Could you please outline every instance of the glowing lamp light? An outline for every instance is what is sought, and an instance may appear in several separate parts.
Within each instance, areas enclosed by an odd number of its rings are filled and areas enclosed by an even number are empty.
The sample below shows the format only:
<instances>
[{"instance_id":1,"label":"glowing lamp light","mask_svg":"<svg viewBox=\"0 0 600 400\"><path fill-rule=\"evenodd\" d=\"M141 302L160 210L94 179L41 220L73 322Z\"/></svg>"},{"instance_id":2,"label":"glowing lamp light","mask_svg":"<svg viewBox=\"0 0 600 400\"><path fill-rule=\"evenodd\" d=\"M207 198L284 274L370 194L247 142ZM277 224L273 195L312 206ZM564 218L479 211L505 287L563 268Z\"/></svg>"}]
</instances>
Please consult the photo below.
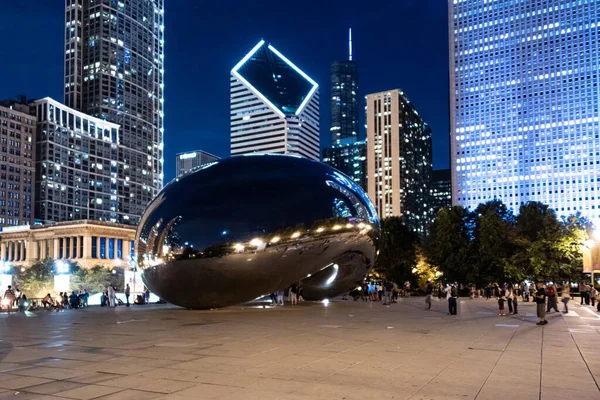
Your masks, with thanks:
<instances>
[{"instance_id":1,"label":"glowing lamp light","mask_svg":"<svg viewBox=\"0 0 600 400\"><path fill-rule=\"evenodd\" d=\"M263 243L264 242L260 239L256 238L250 241L250 245L256 247L258 247L262 245Z\"/></svg>"},{"instance_id":2,"label":"glowing lamp light","mask_svg":"<svg viewBox=\"0 0 600 400\"><path fill-rule=\"evenodd\" d=\"M344 226L348 229L352 228L353 225L349 223Z\"/></svg>"},{"instance_id":3,"label":"glowing lamp light","mask_svg":"<svg viewBox=\"0 0 600 400\"><path fill-rule=\"evenodd\" d=\"M358 228L362 229L365 228L365 224L361 222L361 223L358 224Z\"/></svg>"},{"instance_id":4,"label":"glowing lamp light","mask_svg":"<svg viewBox=\"0 0 600 400\"><path fill-rule=\"evenodd\" d=\"M234 249L239 252L242 252L243 251L245 247L242 244L238 243L234 245Z\"/></svg>"},{"instance_id":5,"label":"glowing lamp light","mask_svg":"<svg viewBox=\"0 0 600 400\"><path fill-rule=\"evenodd\" d=\"M55 264L57 272L60 273L68 273L69 271L69 265L66 263L62 261L57 261Z\"/></svg>"},{"instance_id":6,"label":"glowing lamp light","mask_svg":"<svg viewBox=\"0 0 600 400\"><path fill-rule=\"evenodd\" d=\"M294 232L291 236L291 238L295 239L296 238L300 237L301 233L299 232Z\"/></svg>"},{"instance_id":7,"label":"glowing lamp light","mask_svg":"<svg viewBox=\"0 0 600 400\"><path fill-rule=\"evenodd\" d=\"M271 239L271 243L276 243L280 241L280 237L278 236L276 236Z\"/></svg>"},{"instance_id":8,"label":"glowing lamp light","mask_svg":"<svg viewBox=\"0 0 600 400\"><path fill-rule=\"evenodd\" d=\"M334 230L338 230L342 228L341 225L335 225L331 228Z\"/></svg>"},{"instance_id":9,"label":"glowing lamp light","mask_svg":"<svg viewBox=\"0 0 600 400\"><path fill-rule=\"evenodd\" d=\"M318 233L324 232L322 231L326 230L322 227L319 228L315 231Z\"/></svg>"},{"instance_id":10,"label":"glowing lamp light","mask_svg":"<svg viewBox=\"0 0 600 400\"><path fill-rule=\"evenodd\" d=\"M328 299L324 299L323 301L322 299L322 304L326 307L328 306L329 302L329 300Z\"/></svg>"}]
</instances>

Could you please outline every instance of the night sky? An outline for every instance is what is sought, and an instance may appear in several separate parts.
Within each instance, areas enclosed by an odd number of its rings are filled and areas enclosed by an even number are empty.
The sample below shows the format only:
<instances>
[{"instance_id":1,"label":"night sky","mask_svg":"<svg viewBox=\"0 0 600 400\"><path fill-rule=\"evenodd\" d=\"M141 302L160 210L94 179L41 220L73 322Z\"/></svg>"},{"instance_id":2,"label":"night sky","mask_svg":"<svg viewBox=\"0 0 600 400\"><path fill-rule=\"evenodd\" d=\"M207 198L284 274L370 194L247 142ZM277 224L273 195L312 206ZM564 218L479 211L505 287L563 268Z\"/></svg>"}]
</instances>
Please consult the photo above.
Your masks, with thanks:
<instances>
[{"instance_id":1,"label":"night sky","mask_svg":"<svg viewBox=\"0 0 600 400\"><path fill-rule=\"evenodd\" d=\"M165 183L174 176L175 153L200 149L222 156L229 156L229 74L232 67L262 38L273 45L320 85L321 109L321 145L326 146L329 141L329 65L331 61L347 59L347 27L353 30L354 60L358 63L361 101L361 130L364 125L364 94L401 87L433 130L434 169L447 168L449 164L448 60L447 2L440 0L344 0L307 0L300 2L286 2L270 0L165 0ZM51 97L63 102L64 0L0 1L0 35L3 39L0 49L0 99L23 94L30 98Z\"/></svg>"}]
</instances>

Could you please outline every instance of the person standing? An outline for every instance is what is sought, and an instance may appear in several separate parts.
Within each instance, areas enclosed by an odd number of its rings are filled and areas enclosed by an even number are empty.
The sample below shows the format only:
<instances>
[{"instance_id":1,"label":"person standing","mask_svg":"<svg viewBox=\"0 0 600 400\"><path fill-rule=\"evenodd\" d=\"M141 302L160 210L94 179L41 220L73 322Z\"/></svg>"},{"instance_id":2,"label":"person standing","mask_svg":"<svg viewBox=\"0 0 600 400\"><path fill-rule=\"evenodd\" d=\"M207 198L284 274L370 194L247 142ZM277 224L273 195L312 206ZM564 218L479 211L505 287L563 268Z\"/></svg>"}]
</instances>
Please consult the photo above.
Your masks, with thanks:
<instances>
[{"instance_id":1,"label":"person standing","mask_svg":"<svg viewBox=\"0 0 600 400\"><path fill-rule=\"evenodd\" d=\"M564 305L564 308L563 313L568 313L568 303L570 300L570 284L568 283L563 285L562 290L562 301Z\"/></svg>"},{"instance_id":2,"label":"person standing","mask_svg":"<svg viewBox=\"0 0 600 400\"><path fill-rule=\"evenodd\" d=\"M504 307L505 299L503 293L501 292L499 297L498 300L499 312L499 316L505 316Z\"/></svg>"},{"instance_id":3,"label":"person standing","mask_svg":"<svg viewBox=\"0 0 600 400\"><path fill-rule=\"evenodd\" d=\"M523 300L525 302L529 302L529 287L525 282L522 284Z\"/></svg>"},{"instance_id":4,"label":"person standing","mask_svg":"<svg viewBox=\"0 0 600 400\"><path fill-rule=\"evenodd\" d=\"M504 294L506 298L506 301L508 305L508 313L511 314L513 313L513 298L516 296L513 296L513 292L512 285L506 285L506 289L504 290Z\"/></svg>"},{"instance_id":5,"label":"person standing","mask_svg":"<svg viewBox=\"0 0 600 400\"><path fill-rule=\"evenodd\" d=\"M126 306L129 307L130 305L129 299L130 295L130 286L127 282L124 293L126 298Z\"/></svg>"},{"instance_id":6,"label":"person standing","mask_svg":"<svg viewBox=\"0 0 600 400\"><path fill-rule=\"evenodd\" d=\"M597 293L597 291L595 288L593 282L592 285L589 285L589 295L591 303L591 306L594 307L595 305Z\"/></svg>"},{"instance_id":7,"label":"person standing","mask_svg":"<svg viewBox=\"0 0 600 400\"><path fill-rule=\"evenodd\" d=\"M548 323L545 318L546 308L546 292L544 288L542 283L538 283L538 288L535 294L535 299L537 311L537 315L540 320L536 325L544 325Z\"/></svg>"},{"instance_id":8,"label":"person standing","mask_svg":"<svg viewBox=\"0 0 600 400\"><path fill-rule=\"evenodd\" d=\"M7 311L10 313L11 310L15 301L15 294L13 290L11 285L8 285L7 289L4 294L3 301L7 307Z\"/></svg>"},{"instance_id":9,"label":"person standing","mask_svg":"<svg viewBox=\"0 0 600 400\"><path fill-rule=\"evenodd\" d=\"M383 301L383 295L384 291L383 286L381 282L379 282L376 287L377 295L378 297L374 300L379 301Z\"/></svg>"},{"instance_id":10,"label":"person standing","mask_svg":"<svg viewBox=\"0 0 600 400\"><path fill-rule=\"evenodd\" d=\"M426 292L426 299L425 299L427 310L430 310L431 308L431 302L432 302L431 298L433 290L433 286L431 282L429 281L427 281Z\"/></svg>"},{"instance_id":11,"label":"person standing","mask_svg":"<svg viewBox=\"0 0 600 400\"><path fill-rule=\"evenodd\" d=\"M291 285L289 290L290 290L291 303L292 305L296 305L297 303L297 295L298 287L296 283L295 283Z\"/></svg>"},{"instance_id":12,"label":"person standing","mask_svg":"<svg viewBox=\"0 0 600 400\"><path fill-rule=\"evenodd\" d=\"M115 303L116 297L116 293L114 287L110 286L109 285L107 289L108 293L109 307L116 307L116 301Z\"/></svg>"},{"instance_id":13,"label":"person standing","mask_svg":"<svg viewBox=\"0 0 600 400\"><path fill-rule=\"evenodd\" d=\"M513 314L518 314L518 295L513 292L513 293L512 303L514 311Z\"/></svg>"},{"instance_id":14,"label":"person standing","mask_svg":"<svg viewBox=\"0 0 600 400\"><path fill-rule=\"evenodd\" d=\"M297 300L298 304L300 304L304 302L303 295L303 287L302 282L299 282L298 286L297 295Z\"/></svg>"},{"instance_id":15,"label":"person standing","mask_svg":"<svg viewBox=\"0 0 600 400\"><path fill-rule=\"evenodd\" d=\"M278 290L276 293L277 299L277 305L282 306L284 306L284 293L282 290Z\"/></svg>"},{"instance_id":16,"label":"person standing","mask_svg":"<svg viewBox=\"0 0 600 400\"><path fill-rule=\"evenodd\" d=\"M583 305L586 300L587 290L587 286L584 281L579 284L579 289L581 301L581 303L579 304ZM588 302L589 304L589 301Z\"/></svg>"},{"instance_id":17,"label":"person standing","mask_svg":"<svg viewBox=\"0 0 600 400\"><path fill-rule=\"evenodd\" d=\"M410 297L410 293L411 287L410 281L406 281L404 284L404 289L405 297L409 298Z\"/></svg>"},{"instance_id":18,"label":"person standing","mask_svg":"<svg viewBox=\"0 0 600 400\"><path fill-rule=\"evenodd\" d=\"M362 286L361 295L363 302L367 302L369 299L369 284L365 281Z\"/></svg>"},{"instance_id":19,"label":"person standing","mask_svg":"<svg viewBox=\"0 0 600 400\"><path fill-rule=\"evenodd\" d=\"M546 312L550 312L553 308L557 313L559 311L557 305L557 294L555 286L551 283L549 283L546 289L547 304L547 308Z\"/></svg>"}]
</instances>

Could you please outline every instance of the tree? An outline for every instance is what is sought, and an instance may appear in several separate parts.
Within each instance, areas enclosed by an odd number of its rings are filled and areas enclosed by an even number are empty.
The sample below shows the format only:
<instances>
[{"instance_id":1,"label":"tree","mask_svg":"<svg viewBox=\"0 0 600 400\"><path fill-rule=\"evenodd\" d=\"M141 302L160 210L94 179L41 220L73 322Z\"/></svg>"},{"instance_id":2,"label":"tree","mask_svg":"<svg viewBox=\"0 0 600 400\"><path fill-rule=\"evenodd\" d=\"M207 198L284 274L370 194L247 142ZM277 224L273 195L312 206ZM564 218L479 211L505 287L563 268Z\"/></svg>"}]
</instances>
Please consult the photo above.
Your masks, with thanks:
<instances>
[{"instance_id":1,"label":"tree","mask_svg":"<svg viewBox=\"0 0 600 400\"><path fill-rule=\"evenodd\" d=\"M460 205L454 207L440 209L431 227L430 234L425 246L425 253L429 261L443 273L445 278L452 281L467 282L475 282L478 274L474 260L474 254L472 245L473 229L473 215Z\"/></svg>"},{"instance_id":2,"label":"tree","mask_svg":"<svg viewBox=\"0 0 600 400\"><path fill-rule=\"evenodd\" d=\"M381 238L379 252L375 269L387 279L397 282L401 282L409 280L416 284L416 280L413 276L411 271L416 264L417 251L416 246L418 239L404 224L400 217L389 217L381 221Z\"/></svg>"},{"instance_id":3,"label":"tree","mask_svg":"<svg viewBox=\"0 0 600 400\"><path fill-rule=\"evenodd\" d=\"M30 298L42 298L48 293L52 293L54 290L54 261L50 259L46 259L44 260L33 264L18 275L15 276L15 287L19 288L21 292L25 294Z\"/></svg>"},{"instance_id":4,"label":"tree","mask_svg":"<svg viewBox=\"0 0 600 400\"><path fill-rule=\"evenodd\" d=\"M88 291L89 294L98 293L104 291L109 284L118 288L122 287L119 281L120 275L113 273L113 270L98 265L89 269L81 268L74 272L71 277L70 284L70 290L78 291L82 288Z\"/></svg>"},{"instance_id":5,"label":"tree","mask_svg":"<svg viewBox=\"0 0 600 400\"><path fill-rule=\"evenodd\" d=\"M426 288L428 280L433 283L440 279L442 275L438 268L430 264L421 247L418 245L416 261L417 259L416 266L411 270L412 274L416 277L419 289L424 291Z\"/></svg>"},{"instance_id":6,"label":"tree","mask_svg":"<svg viewBox=\"0 0 600 400\"><path fill-rule=\"evenodd\" d=\"M477 275L474 281L478 285L493 282L499 282L508 278L512 278L509 273L514 273L508 265L512 258L516 249L515 217L511 210L507 208L505 204L498 200L494 200L480 205L475 209L475 223L473 245L476 255L474 262Z\"/></svg>"}]
</instances>

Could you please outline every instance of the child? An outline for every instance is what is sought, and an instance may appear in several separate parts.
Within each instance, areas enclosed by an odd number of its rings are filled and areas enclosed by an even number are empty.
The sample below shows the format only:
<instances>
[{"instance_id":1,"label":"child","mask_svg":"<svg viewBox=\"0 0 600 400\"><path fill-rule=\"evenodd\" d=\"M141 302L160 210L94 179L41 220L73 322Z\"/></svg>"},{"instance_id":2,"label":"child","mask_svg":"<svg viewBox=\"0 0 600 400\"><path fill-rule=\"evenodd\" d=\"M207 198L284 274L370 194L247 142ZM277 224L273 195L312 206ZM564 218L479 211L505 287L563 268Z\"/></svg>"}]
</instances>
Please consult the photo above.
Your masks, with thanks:
<instances>
[{"instance_id":1,"label":"child","mask_svg":"<svg viewBox=\"0 0 600 400\"><path fill-rule=\"evenodd\" d=\"M501 316L505 316L504 307L505 299L503 294L501 292L500 295L498 299L499 311L499 315Z\"/></svg>"}]
</instances>

